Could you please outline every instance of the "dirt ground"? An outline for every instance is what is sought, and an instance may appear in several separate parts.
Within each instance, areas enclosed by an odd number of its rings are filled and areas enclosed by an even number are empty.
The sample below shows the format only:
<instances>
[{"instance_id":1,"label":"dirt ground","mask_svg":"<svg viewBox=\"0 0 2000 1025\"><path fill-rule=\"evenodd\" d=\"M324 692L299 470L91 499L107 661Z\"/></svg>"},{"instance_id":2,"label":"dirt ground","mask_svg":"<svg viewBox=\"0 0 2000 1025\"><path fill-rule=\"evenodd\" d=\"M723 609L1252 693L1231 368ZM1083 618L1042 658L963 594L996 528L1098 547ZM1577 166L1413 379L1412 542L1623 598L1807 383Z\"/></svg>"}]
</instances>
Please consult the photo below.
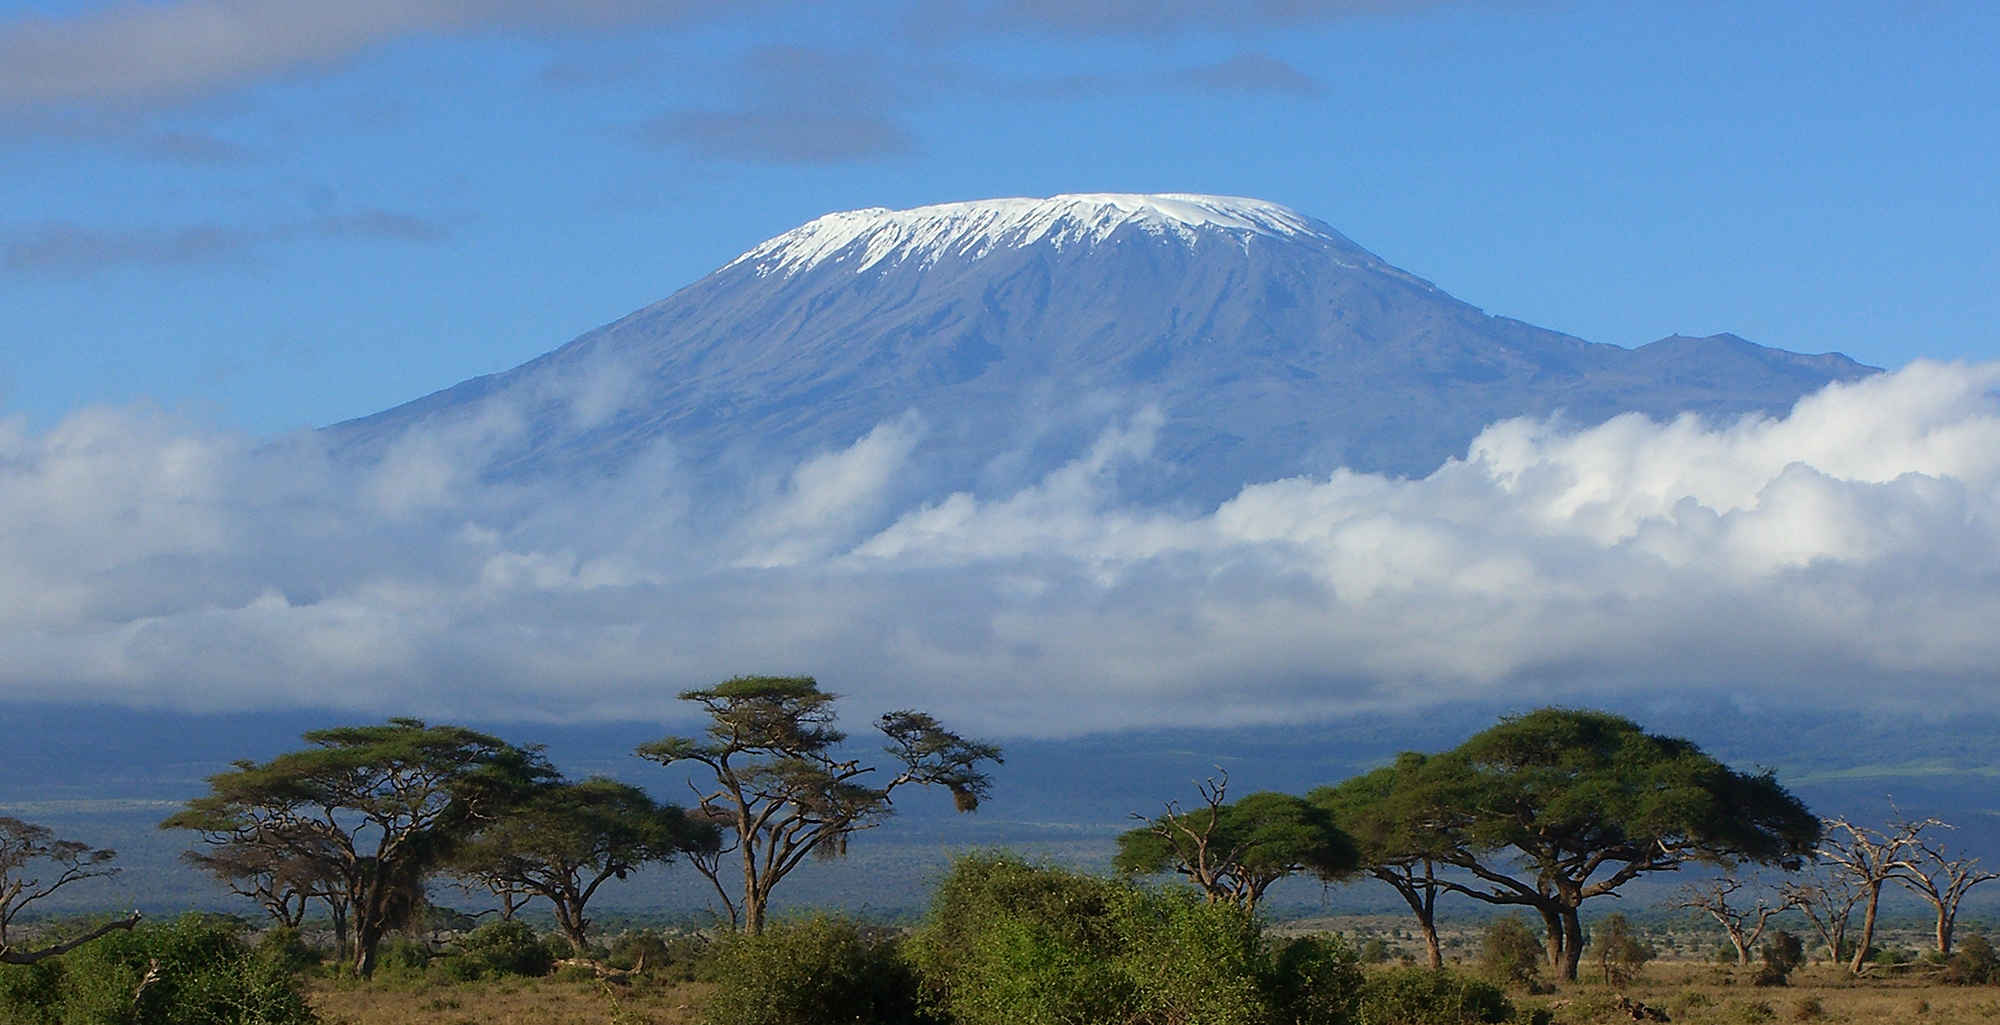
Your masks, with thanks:
<instances>
[{"instance_id":1,"label":"dirt ground","mask_svg":"<svg viewBox=\"0 0 2000 1025\"><path fill-rule=\"evenodd\" d=\"M313 988L313 1004L328 1025L607 1025L687 1025L694 1021L692 1010L704 987L696 983L616 983L550 976L546 978L464 983L378 981L369 983L321 982Z\"/></svg>"}]
</instances>

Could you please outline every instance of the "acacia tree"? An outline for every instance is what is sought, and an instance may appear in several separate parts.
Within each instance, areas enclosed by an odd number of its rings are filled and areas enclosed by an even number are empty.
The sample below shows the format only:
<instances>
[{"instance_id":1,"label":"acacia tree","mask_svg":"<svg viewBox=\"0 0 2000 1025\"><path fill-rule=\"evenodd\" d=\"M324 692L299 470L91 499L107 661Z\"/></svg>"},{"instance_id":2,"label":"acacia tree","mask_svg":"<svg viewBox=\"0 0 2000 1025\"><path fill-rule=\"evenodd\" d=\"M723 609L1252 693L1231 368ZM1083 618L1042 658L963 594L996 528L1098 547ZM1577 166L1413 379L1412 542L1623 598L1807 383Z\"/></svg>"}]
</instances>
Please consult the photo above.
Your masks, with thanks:
<instances>
[{"instance_id":1,"label":"acacia tree","mask_svg":"<svg viewBox=\"0 0 2000 1025\"><path fill-rule=\"evenodd\" d=\"M712 853L719 847L719 831L712 823L692 820L679 806L658 804L637 787L600 777L573 783L563 782L548 786L504 816L489 822L454 854L452 870L487 885L492 891L544 897L551 902L558 922L575 953L582 957L588 948L587 904L607 880L622 880L649 863L667 862L683 852ZM509 919L519 896L507 908Z\"/></svg>"},{"instance_id":2,"label":"acacia tree","mask_svg":"<svg viewBox=\"0 0 2000 1025\"><path fill-rule=\"evenodd\" d=\"M1163 814L1120 836L1113 866L1121 872L1148 875L1171 871L1186 877L1203 891L1209 903L1228 902L1252 909L1274 882L1297 872L1311 872L1328 881L1346 876L1360 865L1355 844L1324 810L1296 796L1267 791L1250 794L1231 804L1226 801L1227 773L1197 784L1204 807L1185 812L1176 801L1168 804Z\"/></svg>"},{"instance_id":3,"label":"acacia tree","mask_svg":"<svg viewBox=\"0 0 2000 1025\"><path fill-rule=\"evenodd\" d=\"M1795 905L1791 899L1782 895L1774 904L1760 891L1753 905L1746 907L1736 903L1736 895L1752 883L1732 875L1725 875L1682 887L1677 898L1667 906L1706 914L1723 927L1736 950L1739 967L1751 964L1751 953L1766 930L1771 919Z\"/></svg>"},{"instance_id":4,"label":"acacia tree","mask_svg":"<svg viewBox=\"0 0 2000 1025\"><path fill-rule=\"evenodd\" d=\"M991 789L985 763L1002 761L999 747L959 737L922 712L900 711L882 715L875 724L890 741L885 750L902 765L900 772L876 787L866 781L876 770L837 752L846 735L834 727L836 695L821 691L813 677L737 677L714 687L684 692L680 697L701 706L710 719L703 738L670 737L638 747L635 754L666 766L692 762L714 781L711 789L688 781L696 796L695 814L723 829L724 842L712 852L690 852L690 862L713 884L730 917L751 935L761 935L772 890L807 857L844 857L852 833L877 825L893 811L891 793L908 783L946 787L960 812L972 812ZM740 888L723 883L725 863L733 857L741 864Z\"/></svg>"},{"instance_id":5,"label":"acacia tree","mask_svg":"<svg viewBox=\"0 0 2000 1025\"><path fill-rule=\"evenodd\" d=\"M141 919L138 913L102 925L79 936L33 950L16 949L9 936L9 928L25 908L76 882L114 875L120 870L108 864L116 855L112 849L95 848L78 841L57 838L51 829L8 816L0 816L0 963L30 965L67 952L118 929L129 930Z\"/></svg>"},{"instance_id":6,"label":"acacia tree","mask_svg":"<svg viewBox=\"0 0 2000 1025\"><path fill-rule=\"evenodd\" d=\"M1931 841L1920 837L1916 844L1916 856L1909 860L1910 866L1899 879L1903 885L1922 896L1933 907L1935 914L1935 935L1938 954L1947 958L1951 955L1957 918L1962 900L1974 886L2000 877L2000 873L1982 871L1978 867L1978 858L1952 857L1942 841ZM1955 828L1940 822L1940 828Z\"/></svg>"},{"instance_id":7,"label":"acacia tree","mask_svg":"<svg viewBox=\"0 0 2000 1025\"><path fill-rule=\"evenodd\" d=\"M1319 787L1307 798L1330 813L1339 827L1358 845L1359 863L1364 872L1392 887L1404 899L1419 923L1429 967L1440 970L1443 961L1435 914L1438 897L1449 889L1437 870L1454 847L1455 829L1465 824L1468 814L1432 786L1436 776L1425 774L1426 755L1406 752L1390 765L1350 779L1337 786Z\"/></svg>"},{"instance_id":8,"label":"acacia tree","mask_svg":"<svg viewBox=\"0 0 2000 1025\"><path fill-rule=\"evenodd\" d=\"M1922 832L1939 823L1934 819L1913 822L1898 820L1881 831L1856 825L1842 817L1825 821L1826 839L1817 852L1819 858L1846 874L1861 892L1863 922L1848 969L1853 974L1861 974L1865 969L1876 925L1880 895L1886 884L1893 879L1904 878L1917 867L1914 858Z\"/></svg>"},{"instance_id":9,"label":"acacia tree","mask_svg":"<svg viewBox=\"0 0 2000 1025\"><path fill-rule=\"evenodd\" d=\"M1575 981L1584 939L1578 911L1586 900L1611 893L1644 874L1676 870L1689 862L1797 864L1820 838L1820 822L1769 773L1737 773L1683 739L1654 736L1623 717L1595 711L1548 708L1507 718L1446 754L1423 760L1416 788L1433 799L1411 805L1407 828L1431 834L1425 841L1441 862L1471 875L1473 882L1439 879L1442 887L1488 903L1529 907L1543 917L1549 965L1560 978Z\"/></svg>"},{"instance_id":10,"label":"acacia tree","mask_svg":"<svg viewBox=\"0 0 2000 1025\"><path fill-rule=\"evenodd\" d=\"M309 748L280 755L267 763L237 762L235 770L209 777L210 794L192 800L161 827L194 830L211 849L259 848L314 863L352 916L354 972L363 978L372 975L377 948L388 931L406 924L423 905L423 885L468 835L526 797L555 773L537 749L513 746L495 737L454 726L431 726L417 719L395 718L383 725L334 728L303 734Z\"/></svg>"}]
</instances>

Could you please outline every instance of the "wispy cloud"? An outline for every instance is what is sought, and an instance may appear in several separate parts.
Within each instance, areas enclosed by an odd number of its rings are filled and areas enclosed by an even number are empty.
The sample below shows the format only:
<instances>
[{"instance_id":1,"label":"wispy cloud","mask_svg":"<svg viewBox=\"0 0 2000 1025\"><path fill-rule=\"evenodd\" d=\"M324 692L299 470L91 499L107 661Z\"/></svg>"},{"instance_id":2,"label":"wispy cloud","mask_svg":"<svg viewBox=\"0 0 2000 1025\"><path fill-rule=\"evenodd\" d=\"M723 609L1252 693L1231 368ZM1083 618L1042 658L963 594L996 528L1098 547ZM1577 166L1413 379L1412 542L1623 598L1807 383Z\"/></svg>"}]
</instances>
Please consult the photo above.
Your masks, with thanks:
<instances>
[{"instance_id":1,"label":"wispy cloud","mask_svg":"<svg viewBox=\"0 0 2000 1025\"><path fill-rule=\"evenodd\" d=\"M490 716L665 714L677 689L748 671L812 672L880 707L919 703L986 730L1058 733L1144 724L1286 721L1362 708L1418 708L1454 701L1607 700L1672 692L1828 707L1992 708L2000 590L2000 366L1920 364L1805 399L1789 417L1721 424L1622 417L1580 432L1529 419L1492 425L1462 458L1419 481L1350 473L1258 483L1206 514L1137 506L1119 492L1120 468L1154 459L1155 414L1115 420L1067 464L1012 493L894 497L922 424L883 424L848 448L784 466L686 467L668 444L621 476L529 485L493 475L490 461L531 432L580 430L604 415L596 384L414 429L365 466L329 457L311 435L271 444L191 428L144 410L84 410L42 434L0 425L0 694L212 708L308 706ZM572 425L547 418L550 401L576 409Z\"/></svg>"},{"instance_id":2,"label":"wispy cloud","mask_svg":"<svg viewBox=\"0 0 2000 1025\"><path fill-rule=\"evenodd\" d=\"M203 224L174 227L96 227L66 222L51 222L14 230L0 251L0 270L15 275L83 276L123 265L166 267L236 262L250 258L261 246L304 238L366 238L410 242L430 242L450 239L457 219L439 220L369 208L350 213L326 215L306 221L261 227Z\"/></svg>"},{"instance_id":3,"label":"wispy cloud","mask_svg":"<svg viewBox=\"0 0 2000 1025\"><path fill-rule=\"evenodd\" d=\"M334 66L374 47L412 36L504 30L537 32L612 28L639 23L667 23L745 5L696 3L691 0L568 0L557 5L530 0L361 0L326 4L311 0L175 0L161 4L125 0L58 17L28 13L0 23L0 107L87 105L148 108Z\"/></svg>"},{"instance_id":4,"label":"wispy cloud","mask_svg":"<svg viewBox=\"0 0 2000 1025\"><path fill-rule=\"evenodd\" d=\"M1003 29L1110 35L1156 35L1197 28L1234 29L1294 26L1438 6L1447 0L999 0L984 3L973 0L944 0L933 5L929 13L933 26L947 22L960 26L958 31Z\"/></svg>"},{"instance_id":5,"label":"wispy cloud","mask_svg":"<svg viewBox=\"0 0 2000 1025\"><path fill-rule=\"evenodd\" d=\"M797 109L755 109L727 111L691 110L657 115L638 129L641 141L684 147L695 156L710 159L778 163L824 164L908 153L914 149L914 140L906 130L881 115Z\"/></svg>"},{"instance_id":6,"label":"wispy cloud","mask_svg":"<svg viewBox=\"0 0 2000 1025\"><path fill-rule=\"evenodd\" d=\"M930 64L891 68L880 56L860 51L840 51L801 47L766 47L750 52L733 69L725 88L736 97L727 107L669 110L639 126L637 135L642 142L680 147L701 158L780 163L831 163L903 154L915 149L914 138L891 116L926 97L952 73Z\"/></svg>"}]
</instances>

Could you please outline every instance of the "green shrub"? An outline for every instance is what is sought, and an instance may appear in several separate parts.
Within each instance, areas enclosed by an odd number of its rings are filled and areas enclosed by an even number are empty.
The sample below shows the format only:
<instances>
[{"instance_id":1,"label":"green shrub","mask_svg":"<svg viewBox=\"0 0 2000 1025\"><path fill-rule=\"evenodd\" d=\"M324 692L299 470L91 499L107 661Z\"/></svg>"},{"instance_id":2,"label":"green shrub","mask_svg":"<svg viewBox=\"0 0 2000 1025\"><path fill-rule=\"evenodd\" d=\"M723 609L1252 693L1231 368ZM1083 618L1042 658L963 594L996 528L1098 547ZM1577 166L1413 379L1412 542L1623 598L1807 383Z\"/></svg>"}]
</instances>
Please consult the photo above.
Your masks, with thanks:
<instances>
[{"instance_id":1,"label":"green shrub","mask_svg":"<svg viewBox=\"0 0 2000 1025\"><path fill-rule=\"evenodd\" d=\"M704 975L709 943L700 935L664 934L648 928L621 933L611 942L605 960L612 967L623 970L643 969L650 978L666 981L692 982Z\"/></svg>"},{"instance_id":2,"label":"green shrub","mask_svg":"<svg viewBox=\"0 0 2000 1025\"><path fill-rule=\"evenodd\" d=\"M463 981L519 976L539 977L547 974L553 969L556 958L550 947L525 922L511 920L494 922L478 927L459 940L455 951L436 960L433 967L449 977Z\"/></svg>"},{"instance_id":3,"label":"green shrub","mask_svg":"<svg viewBox=\"0 0 2000 1025\"><path fill-rule=\"evenodd\" d=\"M1607 985L1623 986L1630 982L1656 954L1653 948L1641 941L1634 932L1628 919L1621 912L1614 912L1592 927L1591 952Z\"/></svg>"},{"instance_id":4,"label":"green shrub","mask_svg":"<svg viewBox=\"0 0 2000 1025\"><path fill-rule=\"evenodd\" d=\"M429 944L421 940L406 936L394 936L380 943L377 952L375 966L376 973L391 978L422 973L430 964L435 956Z\"/></svg>"},{"instance_id":5,"label":"green shrub","mask_svg":"<svg viewBox=\"0 0 2000 1025\"><path fill-rule=\"evenodd\" d=\"M1209 902L1190 889L1148 890L1117 881L1027 863L1006 854L961 858L936 892L926 925L910 943L911 957L922 981L927 1008L958 1025L1048 1025L1132 1021L1185 1023L1189 1025L1339 1025L1349 1020L1360 977L1353 954L1335 937L1269 944L1255 915L1235 905Z\"/></svg>"},{"instance_id":6,"label":"green shrub","mask_svg":"<svg viewBox=\"0 0 2000 1025\"><path fill-rule=\"evenodd\" d=\"M1354 954L1337 936L1319 935L1280 941L1274 945L1272 988L1278 1007L1282 1009L1284 1019L1296 1025L1342 1025L1353 1020L1364 977Z\"/></svg>"},{"instance_id":7,"label":"green shrub","mask_svg":"<svg viewBox=\"0 0 2000 1025\"><path fill-rule=\"evenodd\" d=\"M1489 924L1482 933L1479 963L1481 972L1490 979L1505 985L1521 985L1533 992L1539 988L1541 966L1545 957L1543 943L1518 915L1508 915Z\"/></svg>"},{"instance_id":8,"label":"green shrub","mask_svg":"<svg viewBox=\"0 0 2000 1025\"><path fill-rule=\"evenodd\" d=\"M1940 979L1948 985L1979 985L2000 981L2000 962L1991 943L1984 936L1974 935L1963 940L1944 966Z\"/></svg>"},{"instance_id":9,"label":"green shrub","mask_svg":"<svg viewBox=\"0 0 2000 1025\"><path fill-rule=\"evenodd\" d=\"M1139 1012L1149 1020L1217 1025L1261 1025L1277 1018L1272 981L1272 962L1256 915L1234 904L1211 903L1191 888L1177 888L1155 893L1131 890L1118 905L1116 917L1120 943L1115 961L1132 984Z\"/></svg>"},{"instance_id":10,"label":"green shrub","mask_svg":"<svg viewBox=\"0 0 2000 1025\"><path fill-rule=\"evenodd\" d=\"M710 1025L839 1025L844 1022L895 1025L916 1020L916 981L902 961L896 943L871 933L852 920L816 915L807 918L768 925L762 935L732 934L715 943L710 964L715 984L703 1009L702 1019Z\"/></svg>"},{"instance_id":11,"label":"green shrub","mask_svg":"<svg viewBox=\"0 0 2000 1025\"><path fill-rule=\"evenodd\" d=\"M921 979L926 1003L960 1025L1036 1025L1043 1023L1122 1021L1131 1018L1138 1007L1135 986L1116 962L1120 944L1117 922L1120 907L1133 890L1128 884L1030 864L1007 854L960 857L934 894L927 923L911 943L911 956Z\"/></svg>"},{"instance_id":12,"label":"green shrub","mask_svg":"<svg viewBox=\"0 0 2000 1025\"><path fill-rule=\"evenodd\" d=\"M1363 1025L1471 1025L1505 1022L1514 1016L1514 1009L1501 988L1490 982L1454 971L1411 968L1393 968L1369 973L1361 988L1356 1016Z\"/></svg>"},{"instance_id":13,"label":"green shrub","mask_svg":"<svg viewBox=\"0 0 2000 1025\"><path fill-rule=\"evenodd\" d=\"M309 1025L316 1021L294 971L280 960L251 949L239 940L235 925L192 913L168 925L143 924L129 931L112 933L64 955L33 966L0 966L0 1020L13 1025Z\"/></svg>"}]
</instances>

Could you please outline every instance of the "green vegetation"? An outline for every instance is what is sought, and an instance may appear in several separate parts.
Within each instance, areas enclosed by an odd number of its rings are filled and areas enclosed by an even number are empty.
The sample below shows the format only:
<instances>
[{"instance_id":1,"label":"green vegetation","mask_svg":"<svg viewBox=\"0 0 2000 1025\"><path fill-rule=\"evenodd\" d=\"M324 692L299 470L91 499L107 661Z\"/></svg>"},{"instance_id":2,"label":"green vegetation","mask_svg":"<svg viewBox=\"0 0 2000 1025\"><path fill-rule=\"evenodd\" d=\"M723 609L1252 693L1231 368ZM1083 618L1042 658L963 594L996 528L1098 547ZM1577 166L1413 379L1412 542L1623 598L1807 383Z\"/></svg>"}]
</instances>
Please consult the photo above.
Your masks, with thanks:
<instances>
[{"instance_id":1,"label":"green vegetation","mask_svg":"<svg viewBox=\"0 0 2000 1025\"><path fill-rule=\"evenodd\" d=\"M506 812L556 774L536 749L515 747L495 737L453 726L431 726L416 719L392 719L385 725L318 730L303 735L310 747L262 763L240 762L234 771L210 777L211 794L188 801L186 809L163 822L161 827L194 830L210 848L208 863L225 881L258 894L286 895L282 904L317 896L329 904L343 937L351 920L353 970L363 978L373 973L380 943L392 931L410 922L424 906L424 883L481 824Z\"/></svg>"},{"instance_id":2,"label":"green vegetation","mask_svg":"<svg viewBox=\"0 0 2000 1025\"><path fill-rule=\"evenodd\" d=\"M738 677L711 688L684 692L680 699L700 705L711 719L703 740L673 736L641 746L635 753L664 765L695 762L713 776L715 789L698 797L699 815L734 835L732 845L689 854L691 863L713 884L731 919L753 935L762 931L772 890L808 857L842 857L853 833L877 825L892 812L891 794L905 784L946 787L960 812L973 812L992 786L983 764L1002 761L999 747L962 738L925 713L906 710L881 715L875 725L890 741L885 750L903 769L878 787L863 782L876 770L835 753L847 735L834 728L836 695L821 691L812 677ZM725 885L723 864L731 854L741 862L740 889Z\"/></svg>"},{"instance_id":3,"label":"green vegetation","mask_svg":"<svg viewBox=\"0 0 2000 1025\"><path fill-rule=\"evenodd\" d=\"M240 942L236 925L207 915L189 914L170 925L145 924L91 941L65 954L26 966L0 965L0 1020L16 1025L307 1025L316 1022L295 965L273 951L252 949Z\"/></svg>"},{"instance_id":4,"label":"green vegetation","mask_svg":"<svg viewBox=\"0 0 2000 1025\"><path fill-rule=\"evenodd\" d=\"M1331 937L1271 943L1253 912L1234 902L1207 900L1198 890L1149 890L1124 882L1029 863L1005 854L962 857L936 892L929 916L908 945L928 1009L958 1025L1119 1021L1250 1023L1349 1021L1360 986L1361 971L1344 945Z\"/></svg>"},{"instance_id":5,"label":"green vegetation","mask_svg":"<svg viewBox=\"0 0 2000 1025\"><path fill-rule=\"evenodd\" d=\"M622 879L649 863L667 863L683 852L712 856L719 847L719 831L713 823L692 820L679 806L656 804L642 789L607 779L595 778L576 783L554 782L542 786L506 814L492 817L453 852L449 867L453 873L478 882L505 902L503 916L509 918L520 902L536 896L548 900L574 954L581 956L589 950L587 904L607 880Z\"/></svg>"},{"instance_id":6,"label":"green vegetation","mask_svg":"<svg viewBox=\"0 0 2000 1025\"><path fill-rule=\"evenodd\" d=\"M851 920L815 914L798 920L773 922L760 934L738 933L724 936L709 954L704 974L717 982L703 1013L709 1025L817 1025L847 1022L899 1025L918 1021L917 986L896 942Z\"/></svg>"},{"instance_id":7,"label":"green vegetation","mask_svg":"<svg viewBox=\"0 0 2000 1025\"><path fill-rule=\"evenodd\" d=\"M1337 825L1328 811L1293 795L1259 791L1232 803L1226 801L1227 775L1201 785L1202 808L1186 811L1170 802L1163 814L1119 836L1114 868L1136 876L1175 872L1199 888L1212 901L1229 901L1253 908L1273 883L1294 873L1309 872L1326 881L1341 879L1358 869L1361 857L1352 838Z\"/></svg>"},{"instance_id":8,"label":"green vegetation","mask_svg":"<svg viewBox=\"0 0 2000 1025\"><path fill-rule=\"evenodd\" d=\"M897 930L824 914L770 917L770 892L807 857L840 857L854 833L886 821L891 793L906 783L944 787L964 812L988 797L1000 751L909 710L877 719L896 771L884 774L845 753L829 695L809 677L745 677L684 695L710 718L702 738L664 738L635 752L665 765L693 764L704 787L687 811L608 778L566 781L535 747L410 719L305 734L307 748L211 777L210 791L162 824L200 837L188 859L269 913L267 928L200 914L159 925L128 918L26 926L21 910L60 889L112 874L114 853L0 817L0 1021L11 1025L312 1023L314 1000L355 1025L454 1012L449 1021L544 1021L533 1002L596 1001L605 1021L724 1025L1095 1025L1451 1025L1666 1020L1663 1011L1632 998L1663 972L1710 987L1674 995L1676 1019L1700 1024L1773 1020L1779 1011L1731 986L1792 986L1830 972L1927 987L1928 999L2000 982L2000 959L1983 935L1954 942L1961 899L1993 873L1931 841L1931 819L1873 830L1832 819L1833 836L1769 775L1731 771L1684 740L1652 735L1617 715L1554 708L1508 718L1446 753L1405 753L1390 765L1298 796L1266 791L1228 800L1226 775L1205 782L1198 808L1175 805L1118 837L1113 874L1092 874L999 852L958 857L917 927ZM1277 936L1258 912L1270 888L1292 875L1334 882L1363 873L1394 888L1415 914L1428 966L1367 928L1359 952L1338 935ZM588 910L602 887L669 861L690 864L714 885L735 926L716 933L594 929ZM1586 953L1580 909L1643 875L1713 865L1663 907L1696 916L1708 934L1648 932L1619 912L1589 928L1590 981L1576 977ZM1874 948L1873 902L1886 885L1906 886L1936 910L1934 952L1904 932ZM1439 936L1438 899L1453 895L1512 910L1476 935ZM496 921L428 903L440 878L500 902ZM1794 1019L1869 1020L1808 984L1787 1006ZM1807 945L1784 928L1804 922L1846 967L1805 968ZM516 912L546 900L557 927L544 935ZM1719 963L1688 966L1720 927L1727 937ZM1786 873L1776 886L1738 868L1766 864ZM1445 966L1445 950L1474 958L1477 975ZM1641 972L1663 950L1673 966Z\"/></svg>"}]
</instances>

